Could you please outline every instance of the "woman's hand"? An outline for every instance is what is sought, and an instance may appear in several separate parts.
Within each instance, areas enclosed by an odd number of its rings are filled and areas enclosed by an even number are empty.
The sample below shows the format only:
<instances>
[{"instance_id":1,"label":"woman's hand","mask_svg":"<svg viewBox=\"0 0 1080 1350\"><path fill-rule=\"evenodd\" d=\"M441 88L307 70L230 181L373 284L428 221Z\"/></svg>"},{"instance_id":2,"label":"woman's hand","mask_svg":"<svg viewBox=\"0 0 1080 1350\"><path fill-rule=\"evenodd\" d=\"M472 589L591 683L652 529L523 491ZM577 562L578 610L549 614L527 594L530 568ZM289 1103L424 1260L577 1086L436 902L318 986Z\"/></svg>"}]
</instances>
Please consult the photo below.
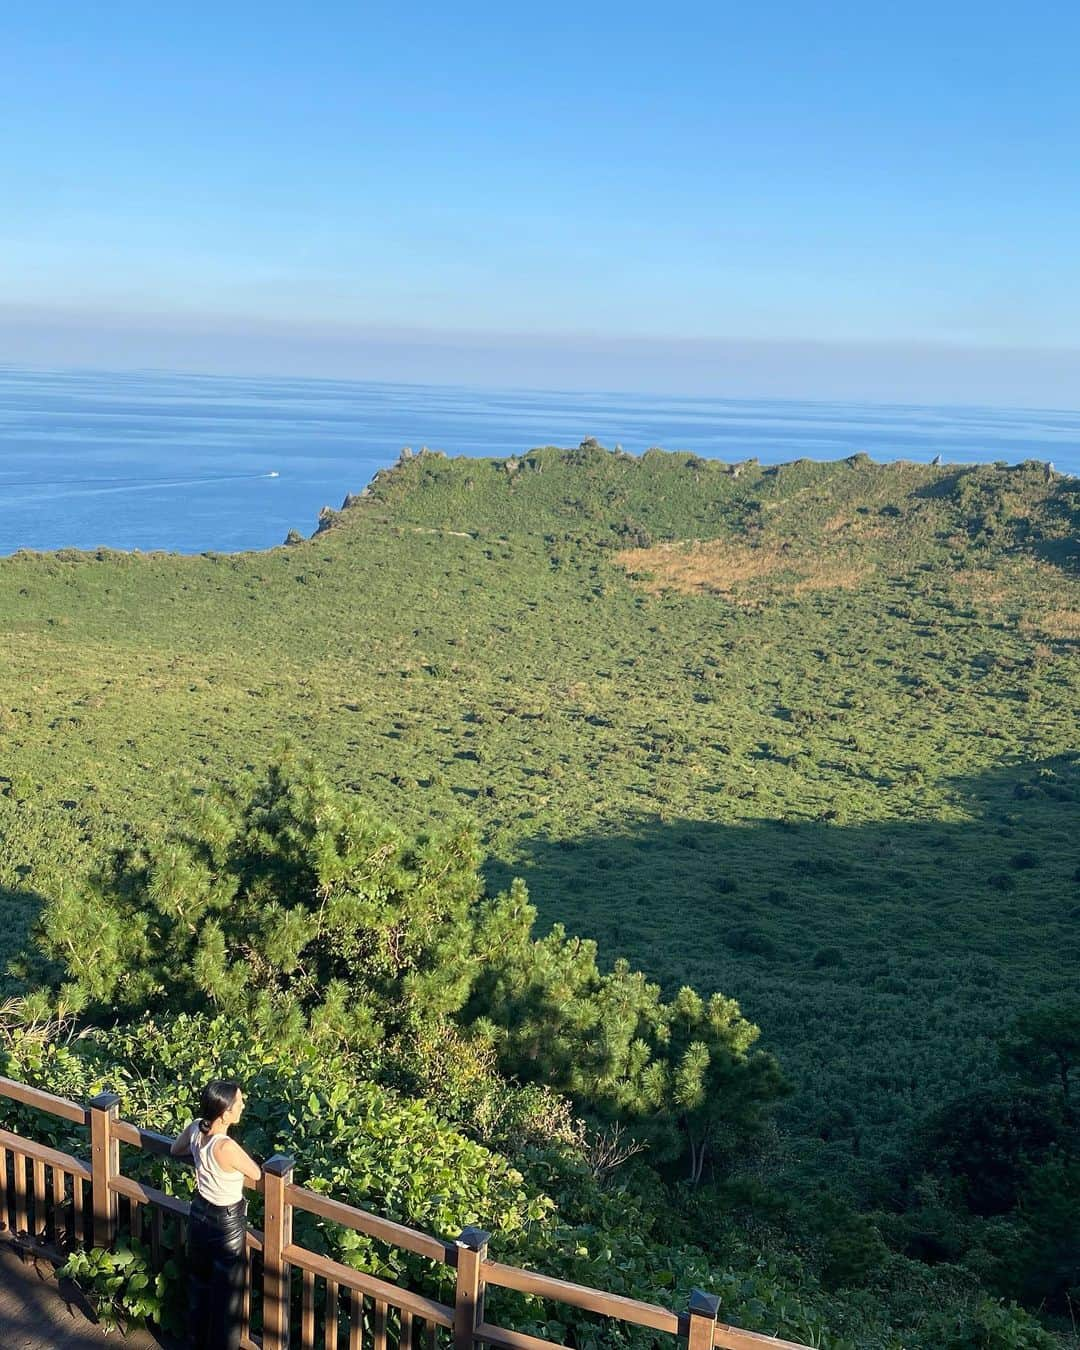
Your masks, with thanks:
<instances>
[{"instance_id":1,"label":"woman's hand","mask_svg":"<svg viewBox=\"0 0 1080 1350\"><path fill-rule=\"evenodd\" d=\"M170 1151L172 1157L188 1157L192 1155L191 1140L193 1130L198 1128L198 1120L193 1120L172 1143Z\"/></svg>"}]
</instances>

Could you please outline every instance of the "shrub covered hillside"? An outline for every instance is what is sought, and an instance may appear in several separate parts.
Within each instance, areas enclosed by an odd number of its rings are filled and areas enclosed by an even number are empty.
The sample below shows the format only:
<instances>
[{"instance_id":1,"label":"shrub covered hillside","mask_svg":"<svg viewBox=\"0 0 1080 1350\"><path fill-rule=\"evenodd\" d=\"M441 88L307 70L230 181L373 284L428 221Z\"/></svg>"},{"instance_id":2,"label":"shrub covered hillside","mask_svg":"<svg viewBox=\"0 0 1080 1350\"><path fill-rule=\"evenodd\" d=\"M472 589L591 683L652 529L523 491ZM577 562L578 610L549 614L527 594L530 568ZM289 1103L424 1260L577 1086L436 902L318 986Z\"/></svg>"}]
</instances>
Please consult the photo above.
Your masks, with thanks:
<instances>
[{"instance_id":1,"label":"shrub covered hillside","mask_svg":"<svg viewBox=\"0 0 1080 1350\"><path fill-rule=\"evenodd\" d=\"M636 459L589 444L495 461L406 455L305 540L253 555L20 554L0 564L0 618L9 657L0 673L0 858L12 993L60 990L85 1020L149 1018L169 1044L173 1019L239 1009L254 1034L368 1059L380 1091L418 1097L521 1172L523 1247L555 1269L560 1224L638 1233L645 1293L662 1243L676 1284L694 1262L747 1279L759 1252L774 1280L756 1324L810 1337L808 1317L859 1344L1038 1345L1041 1334L1004 1306L1016 1300L1064 1338L1079 1284L1075 959L1080 954L1079 485L1037 464L967 468L870 463L728 465L654 451ZM34 1049L35 1072L138 1078L117 1035ZM395 859L376 914L351 868L369 845ZM347 840L300 839L313 792L351 822ZM636 1153L610 1172L594 1163L595 1131L620 1129ZM380 924L416 936L413 965L375 939ZM326 776L278 759L284 740L318 757ZM352 897L314 899L324 864ZM476 1081L444 1073L465 1038Z\"/></svg>"}]
</instances>

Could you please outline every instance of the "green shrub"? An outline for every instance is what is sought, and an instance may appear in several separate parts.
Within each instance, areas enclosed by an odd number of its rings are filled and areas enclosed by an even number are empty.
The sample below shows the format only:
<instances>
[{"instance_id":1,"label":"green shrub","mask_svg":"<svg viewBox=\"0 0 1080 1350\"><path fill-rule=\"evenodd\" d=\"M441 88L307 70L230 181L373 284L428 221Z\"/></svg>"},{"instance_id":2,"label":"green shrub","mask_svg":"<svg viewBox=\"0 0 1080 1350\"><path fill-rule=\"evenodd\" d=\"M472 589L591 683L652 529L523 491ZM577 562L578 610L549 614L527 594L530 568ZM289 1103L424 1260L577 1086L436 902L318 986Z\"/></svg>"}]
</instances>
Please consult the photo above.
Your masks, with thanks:
<instances>
[{"instance_id":1,"label":"green shrub","mask_svg":"<svg viewBox=\"0 0 1080 1350\"><path fill-rule=\"evenodd\" d=\"M73 1252L58 1272L58 1277L71 1279L87 1297L106 1332L118 1329L123 1333L151 1322L168 1329L183 1330L183 1323L169 1303L176 1304L175 1287L180 1274L174 1262L168 1261L161 1272L154 1273L150 1265L148 1252L142 1244L128 1236L121 1239L115 1250L100 1247ZM173 1300L169 1300L170 1286L174 1292Z\"/></svg>"},{"instance_id":2,"label":"green shrub","mask_svg":"<svg viewBox=\"0 0 1080 1350\"><path fill-rule=\"evenodd\" d=\"M1014 1304L1005 1304L987 1297L973 1308L939 1313L929 1319L923 1330L924 1344L947 1350L1062 1350L1059 1339L1041 1327L1037 1321Z\"/></svg>"}]
</instances>

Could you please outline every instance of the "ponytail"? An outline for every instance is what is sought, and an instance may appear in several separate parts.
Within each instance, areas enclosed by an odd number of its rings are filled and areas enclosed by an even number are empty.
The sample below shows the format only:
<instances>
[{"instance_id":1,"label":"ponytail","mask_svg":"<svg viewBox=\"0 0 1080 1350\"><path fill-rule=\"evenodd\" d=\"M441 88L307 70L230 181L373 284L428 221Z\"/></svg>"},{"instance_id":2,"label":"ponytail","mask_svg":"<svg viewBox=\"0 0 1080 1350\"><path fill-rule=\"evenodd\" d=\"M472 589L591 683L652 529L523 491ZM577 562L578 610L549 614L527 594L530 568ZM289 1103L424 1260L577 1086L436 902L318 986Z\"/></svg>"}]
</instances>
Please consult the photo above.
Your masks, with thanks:
<instances>
[{"instance_id":1,"label":"ponytail","mask_svg":"<svg viewBox=\"0 0 1080 1350\"><path fill-rule=\"evenodd\" d=\"M208 1134L214 1121L221 1117L233 1104L241 1086L238 1082L231 1080L213 1080L204 1087L200 1098L198 1126L202 1134Z\"/></svg>"}]
</instances>

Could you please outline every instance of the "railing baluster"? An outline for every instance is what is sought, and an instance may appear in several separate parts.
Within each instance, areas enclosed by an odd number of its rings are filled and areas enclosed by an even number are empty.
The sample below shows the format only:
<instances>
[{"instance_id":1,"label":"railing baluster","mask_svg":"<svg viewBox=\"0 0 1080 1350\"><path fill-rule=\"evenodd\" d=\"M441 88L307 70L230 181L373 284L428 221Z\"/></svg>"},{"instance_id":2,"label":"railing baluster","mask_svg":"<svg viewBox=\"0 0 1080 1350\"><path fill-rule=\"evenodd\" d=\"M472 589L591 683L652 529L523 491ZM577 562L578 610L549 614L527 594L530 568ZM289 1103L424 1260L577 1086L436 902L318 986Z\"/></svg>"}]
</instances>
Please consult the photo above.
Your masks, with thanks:
<instances>
[{"instance_id":1,"label":"railing baluster","mask_svg":"<svg viewBox=\"0 0 1080 1350\"><path fill-rule=\"evenodd\" d=\"M58 1249L66 1243L68 1236L68 1228L65 1215L66 1199L65 1173L62 1168L55 1165L52 1169L52 1241Z\"/></svg>"},{"instance_id":2,"label":"railing baluster","mask_svg":"<svg viewBox=\"0 0 1080 1350\"><path fill-rule=\"evenodd\" d=\"M399 1343L399 1350L411 1350L412 1344L412 1330L413 1320L412 1313L406 1309L402 1309L400 1316Z\"/></svg>"},{"instance_id":3,"label":"railing baluster","mask_svg":"<svg viewBox=\"0 0 1080 1350\"><path fill-rule=\"evenodd\" d=\"M27 1210L26 1199L27 1157L19 1153L14 1153L15 1175L15 1230L16 1236L23 1236L27 1231Z\"/></svg>"},{"instance_id":4,"label":"railing baluster","mask_svg":"<svg viewBox=\"0 0 1080 1350\"><path fill-rule=\"evenodd\" d=\"M253 1277L254 1273L254 1254L246 1233L245 1235L243 1252L244 1268L244 1277L242 1297L241 1320L241 1342L250 1339L250 1319Z\"/></svg>"},{"instance_id":5,"label":"railing baluster","mask_svg":"<svg viewBox=\"0 0 1080 1350\"><path fill-rule=\"evenodd\" d=\"M386 1350L387 1342L386 1332L387 1326L387 1305L384 1301L376 1299L374 1304L372 1328L372 1350Z\"/></svg>"},{"instance_id":6,"label":"railing baluster","mask_svg":"<svg viewBox=\"0 0 1080 1350\"><path fill-rule=\"evenodd\" d=\"M0 1227L6 1229L10 1223L9 1203L11 1196L11 1188L9 1183L8 1168L10 1155L8 1149L0 1146Z\"/></svg>"},{"instance_id":7,"label":"railing baluster","mask_svg":"<svg viewBox=\"0 0 1080 1350\"><path fill-rule=\"evenodd\" d=\"M324 1334L325 1350L338 1350L339 1339L338 1330L338 1314L339 1288L336 1282L328 1280L326 1285L325 1318L325 1330Z\"/></svg>"},{"instance_id":8,"label":"railing baluster","mask_svg":"<svg viewBox=\"0 0 1080 1350\"><path fill-rule=\"evenodd\" d=\"M34 1158L33 1163L34 1212L33 1223L33 1236L39 1241L44 1240L46 1229L46 1181L44 1160Z\"/></svg>"},{"instance_id":9,"label":"railing baluster","mask_svg":"<svg viewBox=\"0 0 1080 1350\"><path fill-rule=\"evenodd\" d=\"M361 1350L364 1315L364 1298L362 1292L355 1290L350 1290L350 1299L349 1350Z\"/></svg>"},{"instance_id":10,"label":"railing baluster","mask_svg":"<svg viewBox=\"0 0 1080 1350\"><path fill-rule=\"evenodd\" d=\"M72 1229L75 1243L80 1246L85 1244L86 1232L84 1218L84 1183L81 1176L72 1174Z\"/></svg>"},{"instance_id":11,"label":"railing baluster","mask_svg":"<svg viewBox=\"0 0 1080 1350\"><path fill-rule=\"evenodd\" d=\"M314 1345L314 1299L315 1277L311 1272L304 1270L302 1274L301 1346L303 1350L311 1350Z\"/></svg>"}]
</instances>

